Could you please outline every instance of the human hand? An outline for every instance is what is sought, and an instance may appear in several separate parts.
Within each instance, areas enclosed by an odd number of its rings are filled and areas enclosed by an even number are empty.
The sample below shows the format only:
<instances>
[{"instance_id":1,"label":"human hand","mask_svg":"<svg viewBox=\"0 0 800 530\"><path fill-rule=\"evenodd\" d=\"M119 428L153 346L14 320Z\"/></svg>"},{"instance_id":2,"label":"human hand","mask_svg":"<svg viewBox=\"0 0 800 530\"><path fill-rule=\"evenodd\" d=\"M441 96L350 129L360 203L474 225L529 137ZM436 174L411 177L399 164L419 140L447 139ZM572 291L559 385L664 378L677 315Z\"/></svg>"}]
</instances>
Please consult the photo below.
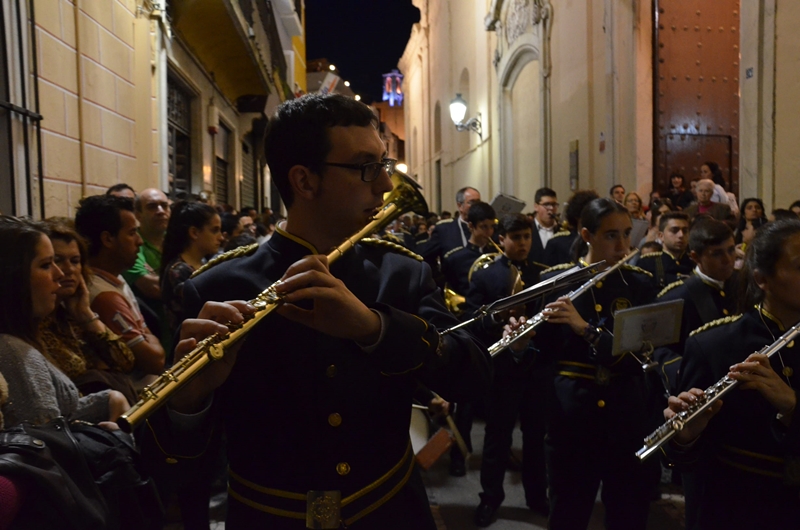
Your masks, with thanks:
<instances>
[{"instance_id":1,"label":"human hand","mask_svg":"<svg viewBox=\"0 0 800 530\"><path fill-rule=\"evenodd\" d=\"M698 416L691 422L685 425L683 429L677 432L674 439L680 444L686 445L692 442L704 431L712 417L719 411L722 405L722 400L717 400L702 414ZM689 410L690 406L694 405L704 394L703 390L697 388L693 388L688 391L680 393L678 396L670 396L668 400L668 406L663 412L665 420L669 420L681 412Z\"/></svg>"},{"instance_id":2,"label":"human hand","mask_svg":"<svg viewBox=\"0 0 800 530\"><path fill-rule=\"evenodd\" d=\"M530 340L534 337L536 333L532 328L531 330L524 334L524 338L520 338L509 345L509 349L514 353L521 353L528 348ZM527 322L527 318L523 316L518 319L512 315L503 329L503 339L520 329Z\"/></svg>"},{"instance_id":3,"label":"human hand","mask_svg":"<svg viewBox=\"0 0 800 530\"><path fill-rule=\"evenodd\" d=\"M229 330L226 324L237 325L244 323L245 317L253 314L256 310L244 301L232 301L230 302L206 302L198 315L198 319L187 319L181 324L180 339L174 350L176 363L194 350L200 341L215 334L225 335ZM226 349L223 357L210 364L182 389L177 391L171 402L172 407L180 412L195 412L199 403L209 394L224 383L235 364L238 352L244 341L240 342Z\"/></svg>"},{"instance_id":4,"label":"human hand","mask_svg":"<svg viewBox=\"0 0 800 530\"><path fill-rule=\"evenodd\" d=\"M328 266L327 257L323 255L309 255L290 266L277 286L276 291L284 297L284 303L277 309L278 313L290 320L297 322L328 335L339 338L350 339L365 344L375 344L380 334L381 326L380 317L365 305L338 279L331 275ZM303 300L313 300L313 309L303 309L294 304Z\"/></svg>"},{"instance_id":5,"label":"human hand","mask_svg":"<svg viewBox=\"0 0 800 530\"><path fill-rule=\"evenodd\" d=\"M450 410L450 406L449 402L438 396L436 396L429 402L428 407L429 412L434 416L444 416L448 415Z\"/></svg>"},{"instance_id":6,"label":"human hand","mask_svg":"<svg viewBox=\"0 0 800 530\"><path fill-rule=\"evenodd\" d=\"M762 396L786 418L788 423L796 405L796 394L781 376L777 374L770 364L769 359L766 355L754 353L747 357L746 361L731 366L728 376L740 382L740 389L756 389Z\"/></svg>"},{"instance_id":7,"label":"human hand","mask_svg":"<svg viewBox=\"0 0 800 530\"><path fill-rule=\"evenodd\" d=\"M64 300L64 306L68 315L73 321L80 322L87 322L94 318L94 313L91 309L89 291L82 275L78 275L77 287L73 295Z\"/></svg>"},{"instance_id":8,"label":"human hand","mask_svg":"<svg viewBox=\"0 0 800 530\"><path fill-rule=\"evenodd\" d=\"M113 390L109 392L108 410L109 416L108 420L113 423L121 416L130 409L130 405L128 402L126 397L119 391Z\"/></svg>"},{"instance_id":9,"label":"human hand","mask_svg":"<svg viewBox=\"0 0 800 530\"><path fill-rule=\"evenodd\" d=\"M577 335L582 335L588 324L577 311L569 297L564 296L545 306L545 313L548 322L555 324L567 324Z\"/></svg>"}]
</instances>

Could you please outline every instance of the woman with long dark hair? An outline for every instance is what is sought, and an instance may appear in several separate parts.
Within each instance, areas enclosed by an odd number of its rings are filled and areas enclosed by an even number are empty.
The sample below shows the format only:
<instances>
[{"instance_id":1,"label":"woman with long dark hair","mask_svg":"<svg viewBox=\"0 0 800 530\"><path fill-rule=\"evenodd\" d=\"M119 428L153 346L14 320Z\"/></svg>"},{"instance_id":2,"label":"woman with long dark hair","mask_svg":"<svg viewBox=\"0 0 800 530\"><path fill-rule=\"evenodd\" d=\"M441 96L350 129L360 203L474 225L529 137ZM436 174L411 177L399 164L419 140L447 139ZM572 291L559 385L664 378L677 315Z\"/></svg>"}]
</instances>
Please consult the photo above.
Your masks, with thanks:
<instances>
[{"instance_id":1,"label":"woman with long dark hair","mask_svg":"<svg viewBox=\"0 0 800 530\"><path fill-rule=\"evenodd\" d=\"M59 416L96 422L113 421L128 409L127 399L119 392L108 390L81 397L74 383L42 354L47 351L40 340L39 326L42 320L53 313L56 307L60 282L64 275L54 261L54 250L45 228L38 224L0 215L0 371L8 382L8 401L1 407L7 428L25 421L40 424Z\"/></svg>"},{"instance_id":2,"label":"woman with long dark hair","mask_svg":"<svg viewBox=\"0 0 800 530\"><path fill-rule=\"evenodd\" d=\"M692 193L691 190L687 189L684 175L677 173L673 173L670 177L670 183L668 191L668 197L674 206L679 210L681 210L689 206L696 199Z\"/></svg>"},{"instance_id":3,"label":"woman with long dark hair","mask_svg":"<svg viewBox=\"0 0 800 530\"><path fill-rule=\"evenodd\" d=\"M800 358L796 353L800 339L793 340L770 358L756 353L800 321L800 220L771 222L761 227L748 247L742 276L744 288L742 315L723 319L703 327L687 339L678 388L685 391L671 398L664 416L669 417L685 409L703 395L702 391L726 376L739 381L740 386L679 432L669 446L670 456L684 467L688 529L713 528L795 528L800 520L798 458L800 454L800 421L794 418L797 401L796 388L800 388Z\"/></svg>"},{"instance_id":4,"label":"woman with long dark hair","mask_svg":"<svg viewBox=\"0 0 800 530\"><path fill-rule=\"evenodd\" d=\"M602 497L606 510L606 527L610 529L642 530L646 527L650 498L657 475L656 463L645 465L639 463L634 454L653 425L650 389L639 361L631 354L612 356L614 316L618 310L649 303L654 299L656 289L650 274L632 266L623 265L572 302L564 295L546 306L548 323L541 327L534 341L540 355L552 357L555 363L553 384L549 401L546 450L550 498L549 528L554 530L587 528L599 486L602 481ZM576 248L579 262L583 266L605 260L605 267L614 266L630 252L631 219L625 207L608 198L592 200L582 211L580 236L582 243ZM565 264L541 275L544 279L573 264Z\"/></svg>"},{"instance_id":5,"label":"woman with long dark hair","mask_svg":"<svg viewBox=\"0 0 800 530\"><path fill-rule=\"evenodd\" d=\"M178 201L173 207L164 241L160 282L162 298L170 327L174 331L183 319L183 302L182 297L183 283L191 276L193 272L204 264L207 257L216 254L224 238L222 233L220 216L214 208L204 203L188 201Z\"/></svg>"},{"instance_id":6,"label":"woman with long dark hair","mask_svg":"<svg viewBox=\"0 0 800 530\"><path fill-rule=\"evenodd\" d=\"M736 245L743 244L746 246L754 237L757 229L768 222L762 200L758 198L749 198L742 201L740 209L741 215L734 235Z\"/></svg>"}]
</instances>

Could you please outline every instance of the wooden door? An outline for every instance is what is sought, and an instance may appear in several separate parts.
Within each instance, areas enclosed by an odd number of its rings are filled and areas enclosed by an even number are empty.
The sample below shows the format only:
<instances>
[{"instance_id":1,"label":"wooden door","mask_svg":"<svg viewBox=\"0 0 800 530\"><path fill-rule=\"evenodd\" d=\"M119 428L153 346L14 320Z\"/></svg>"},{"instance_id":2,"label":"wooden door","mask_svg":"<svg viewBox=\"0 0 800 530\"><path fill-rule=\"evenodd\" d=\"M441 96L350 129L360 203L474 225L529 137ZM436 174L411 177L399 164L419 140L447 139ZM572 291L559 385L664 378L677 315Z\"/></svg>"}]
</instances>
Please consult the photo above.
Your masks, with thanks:
<instances>
[{"instance_id":1,"label":"wooden door","mask_svg":"<svg viewBox=\"0 0 800 530\"><path fill-rule=\"evenodd\" d=\"M655 0L654 63L654 113L654 190L667 191L670 176L673 172L683 174L687 183L698 178L701 165L708 160L718 163L723 173L726 189L738 195L739 181L739 85L740 36L739 0Z\"/></svg>"}]
</instances>

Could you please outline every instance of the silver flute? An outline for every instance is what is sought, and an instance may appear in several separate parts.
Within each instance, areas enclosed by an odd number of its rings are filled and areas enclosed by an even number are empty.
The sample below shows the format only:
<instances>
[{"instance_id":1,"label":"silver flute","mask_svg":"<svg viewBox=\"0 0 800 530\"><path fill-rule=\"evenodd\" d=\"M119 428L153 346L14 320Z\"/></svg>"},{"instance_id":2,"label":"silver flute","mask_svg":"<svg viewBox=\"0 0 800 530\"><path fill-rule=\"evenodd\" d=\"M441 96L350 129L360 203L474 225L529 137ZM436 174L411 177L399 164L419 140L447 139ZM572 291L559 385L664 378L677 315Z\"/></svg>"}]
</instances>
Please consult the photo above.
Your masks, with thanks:
<instances>
[{"instance_id":1,"label":"silver flute","mask_svg":"<svg viewBox=\"0 0 800 530\"><path fill-rule=\"evenodd\" d=\"M640 461L644 461L666 443L670 440L688 424L704 412L715 402L720 399L738 385L739 381L725 375L724 377L704 391L703 396L698 397L694 403L690 404L688 409L677 414L671 418L645 438L643 447L637 451L636 455ZM769 358L800 334L800 322L788 330L773 343L754 353L765 355Z\"/></svg>"},{"instance_id":2,"label":"silver flute","mask_svg":"<svg viewBox=\"0 0 800 530\"><path fill-rule=\"evenodd\" d=\"M516 330L499 340L488 348L489 353L493 357L501 352L511 345L525 337L529 332L539 327L542 323L547 321L548 313L544 310L532 317ZM579 287L566 295L571 301L573 301L588 290L594 285L622 266L637 254L639 250L635 249L614 265L599 273Z\"/></svg>"}]
</instances>

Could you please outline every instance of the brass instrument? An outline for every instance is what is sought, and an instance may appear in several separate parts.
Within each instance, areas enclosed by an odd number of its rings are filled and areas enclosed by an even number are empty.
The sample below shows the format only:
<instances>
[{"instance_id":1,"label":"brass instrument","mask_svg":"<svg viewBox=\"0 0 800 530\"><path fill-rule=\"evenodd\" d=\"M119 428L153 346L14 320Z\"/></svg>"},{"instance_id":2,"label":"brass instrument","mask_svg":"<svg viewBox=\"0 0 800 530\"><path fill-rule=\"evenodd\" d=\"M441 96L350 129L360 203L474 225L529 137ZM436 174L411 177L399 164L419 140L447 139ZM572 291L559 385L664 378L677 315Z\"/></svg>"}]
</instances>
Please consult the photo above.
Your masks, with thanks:
<instances>
[{"instance_id":1,"label":"brass instrument","mask_svg":"<svg viewBox=\"0 0 800 530\"><path fill-rule=\"evenodd\" d=\"M644 446L635 453L640 461L644 461L672 438L688 424L704 412L714 403L738 385L739 381L726 376L705 390L703 397L698 397L694 403L690 404L688 409L677 414L668 420L644 439ZM773 343L766 346L756 353L765 355L769 358L800 334L800 322L788 330Z\"/></svg>"},{"instance_id":2,"label":"brass instrument","mask_svg":"<svg viewBox=\"0 0 800 530\"><path fill-rule=\"evenodd\" d=\"M525 337L528 333L547 321L547 314L545 309L529 319L520 327L510 334L504 337L489 347L488 351L492 357L503 351L512 344ZM609 275L638 254L639 250L635 249L619 261L614 265L596 275L581 286L566 295L571 301L573 301L588 290L594 285Z\"/></svg>"},{"instance_id":3,"label":"brass instrument","mask_svg":"<svg viewBox=\"0 0 800 530\"><path fill-rule=\"evenodd\" d=\"M460 315L463 311L462 306L466 301L466 297L457 293L446 285L443 290L443 295L447 309L456 316Z\"/></svg>"},{"instance_id":4,"label":"brass instrument","mask_svg":"<svg viewBox=\"0 0 800 530\"><path fill-rule=\"evenodd\" d=\"M229 332L222 334L214 334L200 341L193 350L140 392L141 399L129 410L116 421L124 431L130 432L142 421L168 401L174 392L184 385L211 362L222 358L226 350L240 341L265 317L283 303L282 297L275 290L277 282L271 285L250 302L256 309L255 313L247 318L243 324L237 326L229 325ZM385 196L383 207L365 227L335 248L327 255L328 263L332 263L353 247L359 241L369 235L382 229L402 214L411 211L426 215L428 211L427 203L420 192L421 187L407 175L396 171L391 177L394 184L393 190Z\"/></svg>"}]
</instances>

